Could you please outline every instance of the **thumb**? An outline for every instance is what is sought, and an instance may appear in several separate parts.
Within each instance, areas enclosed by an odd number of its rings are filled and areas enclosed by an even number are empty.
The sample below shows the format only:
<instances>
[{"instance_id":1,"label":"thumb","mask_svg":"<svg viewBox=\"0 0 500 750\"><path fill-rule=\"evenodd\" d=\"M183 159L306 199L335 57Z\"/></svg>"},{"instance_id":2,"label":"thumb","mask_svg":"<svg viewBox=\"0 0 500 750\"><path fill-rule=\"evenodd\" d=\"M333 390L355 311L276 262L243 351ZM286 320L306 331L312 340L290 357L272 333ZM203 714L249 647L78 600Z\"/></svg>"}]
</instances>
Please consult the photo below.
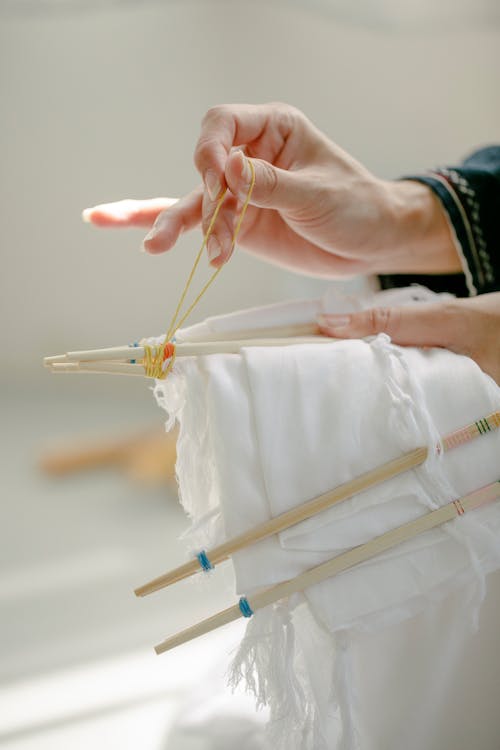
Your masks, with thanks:
<instances>
[{"instance_id":1,"label":"thumb","mask_svg":"<svg viewBox=\"0 0 500 750\"><path fill-rule=\"evenodd\" d=\"M322 332L337 338L360 338L385 333L397 344L415 346L434 346L447 348L459 353L465 347L462 309L459 303L433 303L400 307L379 307L352 314L318 315L318 324Z\"/></svg>"},{"instance_id":2,"label":"thumb","mask_svg":"<svg viewBox=\"0 0 500 750\"><path fill-rule=\"evenodd\" d=\"M276 167L267 161L246 157L241 150L235 150L230 156L226 164L225 177L230 191L242 201L246 200L252 179L252 164L255 172L255 180L250 203L255 206L277 209L290 209L303 204L308 192L302 180L298 179L296 174Z\"/></svg>"}]
</instances>

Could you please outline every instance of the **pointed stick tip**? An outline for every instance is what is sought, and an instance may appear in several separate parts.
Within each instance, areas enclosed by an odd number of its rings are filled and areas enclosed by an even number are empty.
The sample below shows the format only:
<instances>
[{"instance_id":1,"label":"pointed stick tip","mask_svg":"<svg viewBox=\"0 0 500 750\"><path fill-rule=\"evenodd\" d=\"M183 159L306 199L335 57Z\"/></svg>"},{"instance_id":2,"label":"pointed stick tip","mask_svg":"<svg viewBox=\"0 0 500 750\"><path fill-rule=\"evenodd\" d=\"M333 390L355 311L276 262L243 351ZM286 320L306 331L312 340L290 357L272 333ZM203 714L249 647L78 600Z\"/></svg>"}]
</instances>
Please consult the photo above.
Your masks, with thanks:
<instances>
[{"instance_id":1,"label":"pointed stick tip","mask_svg":"<svg viewBox=\"0 0 500 750\"><path fill-rule=\"evenodd\" d=\"M143 597L167 587L199 572L200 572L200 567L197 559L193 559L157 578L145 583L134 590L135 596Z\"/></svg>"},{"instance_id":2,"label":"pointed stick tip","mask_svg":"<svg viewBox=\"0 0 500 750\"><path fill-rule=\"evenodd\" d=\"M43 364L45 367L49 367L57 363L63 363L67 362L67 354L59 354L61 355L48 356L43 358Z\"/></svg>"}]
</instances>

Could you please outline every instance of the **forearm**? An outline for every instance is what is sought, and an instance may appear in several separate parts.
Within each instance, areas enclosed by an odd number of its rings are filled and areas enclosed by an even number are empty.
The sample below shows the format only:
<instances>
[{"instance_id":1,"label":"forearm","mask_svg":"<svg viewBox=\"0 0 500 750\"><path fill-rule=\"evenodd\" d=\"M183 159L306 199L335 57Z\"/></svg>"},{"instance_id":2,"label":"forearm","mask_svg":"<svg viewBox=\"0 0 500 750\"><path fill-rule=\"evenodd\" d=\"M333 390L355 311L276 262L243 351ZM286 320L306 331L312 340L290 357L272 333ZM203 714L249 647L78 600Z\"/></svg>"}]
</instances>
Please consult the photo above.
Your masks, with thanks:
<instances>
[{"instance_id":1,"label":"forearm","mask_svg":"<svg viewBox=\"0 0 500 750\"><path fill-rule=\"evenodd\" d=\"M387 260L381 253L381 263L386 265L377 270L382 273L411 274L434 274L459 273L462 269L459 253L451 224L441 202L430 188L416 181L403 180L397 182L385 183L388 196L389 225L393 227L393 235L390 239L391 253Z\"/></svg>"},{"instance_id":2,"label":"forearm","mask_svg":"<svg viewBox=\"0 0 500 750\"><path fill-rule=\"evenodd\" d=\"M408 253L407 264L394 265L384 273L422 274L458 272L456 278L450 277L447 288L445 279L436 278L436 285L429 285L466 295L472 295L500 290L500 147L490 147L476 152L457 168L440 168L421 175L412 176L400 182L402 197L411 195L409 185L413 184L433 197L448 228L448 248L443 243L445 233L439 230L439 222L431 219L426 240L425 222L422 218L421 209L426 204L417 201L413 226L416 233L416 254L421 253L422 265L411 268L410 262L415 250L414 244ZM414 281L429 284L428 276L423 280L416 275L413 279L384 276L380 278L384 287L405 284ZM446 264L455 251L455 264L447 268ZM429 254L436 253L435 264L431 265ZM411 212L409 208L406 213L410 218L411 226ZM399 221L404 222L404 210ZM429 217L435 216L430 208ZM420 193L415 193L417 200Z\"/></svg>"}]
</instances>

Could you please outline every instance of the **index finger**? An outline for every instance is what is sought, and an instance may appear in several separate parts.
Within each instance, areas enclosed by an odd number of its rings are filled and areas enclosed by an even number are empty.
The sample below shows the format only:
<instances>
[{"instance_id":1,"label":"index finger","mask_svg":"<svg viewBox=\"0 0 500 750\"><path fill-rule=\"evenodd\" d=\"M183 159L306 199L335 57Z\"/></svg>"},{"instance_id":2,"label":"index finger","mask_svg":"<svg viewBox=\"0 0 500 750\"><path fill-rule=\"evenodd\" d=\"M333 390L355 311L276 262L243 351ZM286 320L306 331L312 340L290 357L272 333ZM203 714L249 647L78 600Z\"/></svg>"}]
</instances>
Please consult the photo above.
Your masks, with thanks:
<instances>
[{"instance_id":1,"label":"index finger","mask_svg":"<svg viewBox=\"0 0 500 750\"><path fill-rule=\"evenodd\" d=\"M157 217L161 212L177 203L178 198L163 198L163 197L143 200L127 199L99 205L84 209L82 216L83 221L102 227L151 227Z\"/></svg>"}]
</instances>

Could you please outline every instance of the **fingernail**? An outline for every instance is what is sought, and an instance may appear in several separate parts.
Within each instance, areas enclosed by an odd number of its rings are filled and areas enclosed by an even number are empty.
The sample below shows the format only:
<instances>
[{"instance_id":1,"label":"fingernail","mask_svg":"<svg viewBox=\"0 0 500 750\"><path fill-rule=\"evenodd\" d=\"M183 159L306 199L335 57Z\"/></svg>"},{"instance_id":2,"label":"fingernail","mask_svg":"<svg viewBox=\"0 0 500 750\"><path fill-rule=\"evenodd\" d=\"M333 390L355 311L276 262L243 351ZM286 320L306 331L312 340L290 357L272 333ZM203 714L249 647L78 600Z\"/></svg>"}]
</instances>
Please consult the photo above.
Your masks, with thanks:
<instances>
[{"instance_id":1,"label":"fingernail","mask_svg":"<svg viewBox=\"0 0 500 750\"><path fill-rule=\"evenodd\" d=\"M82 217L83 222L87 223L91 223L91 219L90 218L92 210L91 208L87 208L82 211L81 219Z\"/></svg>"},{"instance_id":2,"label":"fingernail","mask_svg":"<svg viewBox=\"0 0 500 750\"><path fill-rule=\"evenodd\" d=\"M152 228L144 238L144 242L146 242L155 238L157 234L157 232L154 226Z\"/></svg>"},{"instance_id":3,"label":"fingernail","mask_svg":"<svg viewBox=\"0 0 500 750\"><path fill-rule=\"evenodd\" d=\"M222 249L220 244L216 237L210 237L208 241L208 247L207 245L208 255L209 261L211 262L217 258L221 255Z\"/></svg>"},{"instance_id":4,"label":"fingernail","mask_svg":"<svg viewBox=\"0 0 500 750\"><path fill-rule=\"evenodd\" d=\"M327 327L333 330L347 327L351 322L351 317L346 315L334 315L318 314L317 319L319 325Z\"/></svg>"},{"instance_id":5,"label":"fingernail","mask_svg":"<svg viewBox=\"0 0 500 750\"><path fill-rule=\"evenodd\" d=\"M151 240L152 240L157 236L158 232L158 230L156 224L154 224L151 229L148 233L144 238L141 250L143 252L148 252L148 248L146 247L146 243Z\"/></svg>"},{"instance_id":6,"label":"fingernail","mask_svg":"<svg viewBox=\"0 0 500 750\"><path fill-rule=\"evenodd\" d=\"M212 170L208 170L205 174L204 180L207 190L212 201L216 201L221 192L221 185L219 180L216 174Z\"/></svg>"}]
</instances>

